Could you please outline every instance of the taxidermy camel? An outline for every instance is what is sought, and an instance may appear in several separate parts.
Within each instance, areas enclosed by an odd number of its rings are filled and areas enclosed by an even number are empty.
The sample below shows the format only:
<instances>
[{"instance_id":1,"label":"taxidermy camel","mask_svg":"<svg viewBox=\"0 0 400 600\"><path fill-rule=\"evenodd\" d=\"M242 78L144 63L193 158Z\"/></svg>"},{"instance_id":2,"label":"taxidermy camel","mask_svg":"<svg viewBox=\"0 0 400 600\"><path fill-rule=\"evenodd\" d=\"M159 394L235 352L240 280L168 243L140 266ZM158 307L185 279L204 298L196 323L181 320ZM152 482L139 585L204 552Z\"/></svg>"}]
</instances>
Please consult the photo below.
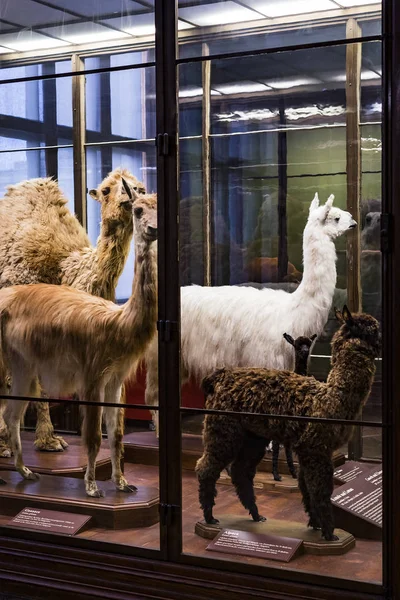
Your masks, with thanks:
<instances>
[{"instance_id":1,"label":"taxidermy camel","mask_svg":"<svg viewBox=\"0 0 400 600\"><path fill-rule=\"evenodd\" d=\"M12 376L11 394L19 396L39 396L38 381L49 396L54 397L64 394L78 393L80 399L97 403L90 406L83 406L83 437L88 453L88 463L85 479L86 494L92 497L99 497L104 494L98 489L95 479L95 464L101 441L102 402L120 403L122 383L135 369L156 331L157 297L156 286L157 275L155 242L157 235L156 195L136 195L133 203L135 250L135 272L131 297L123 307L69 286L56 286L45 284L14 286L0 290L1 357ZM122 439L119 423L120 412L117 408L103 407L111 452L112 478L118 490L128 492L137 489L128 484L121 471ZM28 402L8 400L4 417L8 428L17 471L26 479L38 478L23 463L20 435L20 423Z\"/></svg>"},{"instance_id":2,"label":"taxidermy camel","mask_svg":"<svg viewBox=\"0 0 400 600\"><path fill-rule=\"evenodd\" d=\"M381 337L378 320L367 314L351 314L345 305L342 313L336 310L336 316L342 324L332 339L331 369L326 383L288 371L251 368L219 369L203 380L202 387L206 397L206 409L293 416L297 415L333 419L352 420L356 418L369 396L375 373L375 359L380 355ZM255 521L266 521L259 514L254 493L253 482L257 466L264 456L265 447L271 439L284 443L290 443L297 454L299 462L299 485L305 509L310 518L309 526L321 530L322 538L335 541L333 517L330 498L333 490L332 454L351 437L352 428L347 425L274 420L267 417L244 416L240 419L224 415L206 415L204 423L203 436L204 451L195 468L199 481L199 499L207 523L217 523L212 513L216 494L216 482L222 470L231 463L231 476L240 500Z\"/></svg>"},{"instance_id":3,"label":"taxidermy camel","mask_svg":"<svg viewBox=\"0 0 400 600\"><path fill-rule=\"evenodd\" d=\"M321 333L326 323L331 305L337 277L335 239L357 225L350 213L333 206L334 195L330 196L325 204L320 206L317 193L310 206L308 219L303 234L303 261L304 267L302 281L294 293L268 288L259 290L251 287L229 286L213 287L189 286L181 288L181 336L182 382L190 375L199 380L210 374L218 367L250 366L293 370L294 363L293 351L283 338L283 332L290 331L294 338L301 335L308 336ZM146 385L146 405L158 405L158 372L157 343L154 339L146 355L147 378ZM157 416L154 412L153 417L158 431Z\"/></svg>"},{"instance_id":4,"label":"taxidermy camel","mask_svg":"<svg viewBox=\"0 0 400 600\"><path fill-rule=\"evenodd\" d=\"M67 208L67 202L56 181L50 178L43 178L28 180L9 187L4 199L0 200L0 288L16 285L37 283L65 284L109 300L115 300L115 289L128 255L132 236L132 204L122 180L131 188L141 194L145 192L144 186L127 170L118 168L111 172L102 182L96 190L90 190L89 194L101 204L101 228L96 247L92 247L86 232L77 219ZM51 422L48 403L36 403L37 419L35 447L40 450L61 451L68 445L60 436L56 436ZM4 422L0 412L0 456L10 456L10 450L7 444Z\"/></svg>"}]
</instances>

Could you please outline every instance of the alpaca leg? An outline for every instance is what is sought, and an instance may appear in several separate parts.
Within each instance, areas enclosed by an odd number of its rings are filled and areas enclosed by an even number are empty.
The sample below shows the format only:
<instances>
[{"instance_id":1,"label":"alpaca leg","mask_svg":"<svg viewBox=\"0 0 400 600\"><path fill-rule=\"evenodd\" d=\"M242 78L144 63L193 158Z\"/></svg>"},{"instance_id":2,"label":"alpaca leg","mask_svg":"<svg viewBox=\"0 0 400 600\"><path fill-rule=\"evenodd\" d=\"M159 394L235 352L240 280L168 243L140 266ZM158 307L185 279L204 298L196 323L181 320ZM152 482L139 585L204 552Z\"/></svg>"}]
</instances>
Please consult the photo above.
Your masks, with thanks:
<instances>
[{"instance_id":1,"label":"alpaca leg","mask_svg":"<svg viewBox=\"0 0 400 600\"><path fill-rule=\"evenodd\" d=\"M88 463L85 475L85 487L87 495L96 498L104 496L104 492L97 487L95 476L96 459L100 448L102 436L101 428L102 414L102 407L100 404L97 406L87 406L83 407L84 418L82 428L82 434L84 443L87 449ZM97 391L84 394L81 397L89 401L100 401L104 396Z\"/></svg>"},{"instance_id":2,"label":"alpaca leg","mask_svg":"<svg viewBox=\"0 0 400 600\"><path fill-rule=\"evenodd\" d=\"M289 470L291 474L294 479L297 479L297 474L295 466L294 466L292 449L290 443L285 443L284 445L287 464L289 468Z\"/></svg>"},{"instance_id":3,"label":"alpaca leg","mask_svg":"<svg viewBox=\"0 0 400 600\"><path fill-rule=\"evenodd\" d=\"M157 406L159 401L158 394L158 341L157 336L152 342L146 354L146 379L145 400L145 404L151 406ZM157 438L159 437L159 415L158 411L150 411L155 429Z\"/></svg>"},{"instance_id":4,"label":"alpaca leg","mask_svg":"<svg viewBox=\"0 0 400 600\"><path fill-rule=\"evenodd\" d=\"M306 485L309 493L311 506L311 513L314 512L317 520L320 524L323 538L329 541L339 540L334 533L334 526L332 506L330 500L333 490L333 467L331 457L324 455L320 452L315 456L302 463Z\"/></svg>"},{"instance_id":5,"label":"alpaca leg","mask_svg":"<svg viewBox=\"0 0 400 600\"><path fill-rule=\"evenodd\" d=\"M25 401L9 400L7 404L5 415L5 420L8 428L12 450L16 469L25 479L32 480L38 479L39 475L29 470L24 464L22 454L22 448L20 434L20 425L29 402ZM34 396L39 397L40 391L37 385L37 378L33 376L24 364L18 364L18 368L13 369L13 377L11 389L11 395L16 396Z\"/></svg>"},{"instance_id":6,"label":"alpaca leg","mask_svg":"<svg viewBox=\"0 0 400 600\"><path fill-rule=\"evenodd\" d=\"M245 438L241 448L231 467L231 472L232 482L235 486L237 494L243 506L248 510L254 521L259 522L265 521L267 519L260 515L257 508L253 482L256 472L257 466L264 456L267 442L264 438L248 434Z\"/></svg>"},{"instance_id":7,"label":"alpaca leg","mask_svg":"<svg viewBox=\"0 0 400 600\"><path fill-rule=\"evenodd\" d=\"M37 402L36 405L37 417L35 446L37 450L52 452L61 452L68 447L68 444L61 436L55 435L53 426L50 415L49 402Z\"/></svg>"},{"instance_id":8,"label":"alpaca leg","mask_svg":"<svg viewBox=\"0 0 400 600\"><path fill-rule=\"evenodd\" d=\"M278 466L279 456L280 446L279 442L274 440L273 442L272 440L272 471L273 477L275 481L282 481L282 477L279 475Z\"/></svg>"},{"instance_id":9,"label":"alpaca leg","mask_svg":"<svg viewBox=\"0 0 400 600\"><path fill-rule=\"evenodd\" d=\"M299 486L300 491L302 495L302 500L305 511L309 516L308 526L313 528L315 530L320 529L320 524L316 514L312 507L311 502L310 495L308 491L304 475L304 471L300 463L298 478Z\"/></svg>"},{"instance_id":10,"label":"alpaca leg","mask_svg":"<svg viewBox=\"0 0 400 600\"><path fill-rule=\"evenodd\" d=\"M104 407L104 413L111 455L112 469L112 480L115 484L118 490L129 493L138 490L135 486L129 485L122 472L121 465L121 461L123 453L123 446L122 441L124 429L124 408L118 408ZM117 403L124 400L123 396L124 392L116 382L110 382L106 385L105 392L105 402L113 402Z\"/></svg>"},{"instance_id":11,"label":"alpaca leg","mask_svg":"<svg viewBox=\"0 0 400 600\"><path fill-rule=\"evenodd\" d=\"M221 471L229 465L235 457L237 450L241 443L242 435L239 424L218 418L214 417L206 416L204 423L203 439L204 447L204 451L202 456L197 462L195 470L199 483L199 499L200 505L203 511L205 522L209 524L215 524L219 521L213 517L213 508L217 494L216 483L220 475Z\"/></svg>"}]
</instances>

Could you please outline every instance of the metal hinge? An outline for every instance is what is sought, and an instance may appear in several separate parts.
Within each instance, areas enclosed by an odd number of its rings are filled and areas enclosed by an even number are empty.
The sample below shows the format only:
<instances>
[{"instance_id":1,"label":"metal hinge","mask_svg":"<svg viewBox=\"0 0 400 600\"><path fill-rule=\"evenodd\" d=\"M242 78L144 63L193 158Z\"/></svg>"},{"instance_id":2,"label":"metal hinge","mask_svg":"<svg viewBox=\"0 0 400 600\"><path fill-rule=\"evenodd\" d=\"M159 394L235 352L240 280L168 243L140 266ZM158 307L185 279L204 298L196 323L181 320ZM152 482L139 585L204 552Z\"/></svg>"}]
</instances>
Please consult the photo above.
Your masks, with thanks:
<instances>
[{"instance_id":1,"label":"metal hinge","mask_svg":"<svg viewBox=\"0 0 400 600\"><path fill-rule=\"evenodd\" d=\"M155 141L159 156L167 156L169 153L170 146L169 141L169 134L167 133L163 133L158 134Z\"/></svg>"},{"instance_id":2,"label":"metal hinge","mask_svg":"<svg viewBox=\"0 0 400 600\"><path fill-rule=\"evenodd\" d=\"M178 321L162 320L157 320L157 329L159 333L159 337L161 341L166 342L171 341L171 334L178 331Z\"/></svg>"},{"instance_id":3,"label":"metal hinge","mask_svg":"<svg viewBox=\"0 0 400 600\"><path fill-rule=\"evenodd\" d=\"M392 215L388 213L381 213L381 229L380 233L381 237L381 253L390 253L392 246Z\"/></svg>"},{"instance_id":4,"label":"metal hinge","mask_svg":"<svg viewBox=\"0 0 400 600\"><path fill-rule=\"evenodd\" d=\"M172 524L174 514L178 508L179 509L181 508L177 505L175 505L160 503L159 506L160 522L162 526L168 526Z\"/></svg>"}]
</instances>

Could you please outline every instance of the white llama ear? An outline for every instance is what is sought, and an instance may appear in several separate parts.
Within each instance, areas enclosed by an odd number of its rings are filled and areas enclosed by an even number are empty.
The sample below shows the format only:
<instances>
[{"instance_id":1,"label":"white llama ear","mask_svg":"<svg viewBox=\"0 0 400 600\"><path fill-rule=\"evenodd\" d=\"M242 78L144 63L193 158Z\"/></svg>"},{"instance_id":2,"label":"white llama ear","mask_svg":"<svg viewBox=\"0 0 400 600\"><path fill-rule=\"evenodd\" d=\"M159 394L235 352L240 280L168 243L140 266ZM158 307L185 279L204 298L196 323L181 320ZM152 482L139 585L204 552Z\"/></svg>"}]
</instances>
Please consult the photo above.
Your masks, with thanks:
<instances>
[{"instance_id":1,"label":"white llama ear","mask_svg":"<svg viewBox=\"0 0 400 600\"><path fill-rule=\"evenodd\" d=\"M332 207L335 196L332 193L328 198L325 204L325 206L330 208Z\"/></svg>"},{"instance_id":2,"label":"white llama ear","mask_svg":"<svg viewBox=\"0 0 400 600\"><path fill-rule=\"evenodd\" d=\"M326 202L324 206L324 210L322 215L321 216L321 220L324 221L325 221L333 204L334 199L334 195L332 194L331 194Z\"/></svg>"},{"instance_id":3,"label":"white llama ear","mask_svg":"<svg viewBox=\"0 0 400 600\"><path fill-rule=\"evenodd\" d=\"M319 207L319 200L318 193L315 193L314 199L312 200L309 211L310 213Z\"/></svg>"}]
</instances>

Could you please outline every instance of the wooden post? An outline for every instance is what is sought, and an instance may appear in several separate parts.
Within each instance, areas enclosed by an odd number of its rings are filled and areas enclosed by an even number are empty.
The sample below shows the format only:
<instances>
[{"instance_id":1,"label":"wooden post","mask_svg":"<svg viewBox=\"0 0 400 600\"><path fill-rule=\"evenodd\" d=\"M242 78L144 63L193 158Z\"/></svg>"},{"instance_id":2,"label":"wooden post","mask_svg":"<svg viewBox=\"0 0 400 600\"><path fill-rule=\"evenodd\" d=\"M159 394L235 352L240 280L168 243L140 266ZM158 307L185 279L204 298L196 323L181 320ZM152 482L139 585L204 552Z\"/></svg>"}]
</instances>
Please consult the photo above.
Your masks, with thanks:
<instances>
[{"instance_id":1,"label":"wooden post","mask_svg":"<svg viewBox=\"0 0 400 600\"><path fill-rule=\"evenodd\" d=\"M86 191L86 167L85 144L86 127L85 118L85 76L76 74L72 79L72 96L73 118L73 151L74 173L74 206L75 212L79 220L85 229L87 229ZM84 67L83 61L78 55L72 54L72 72L79 73Z\"/></svg>"},{"instance_id":2,"label":"wooden post","mask_svg":"<svg viewBox=\"0 0 400 600\"><path fill-rule=\"evenodd\" d=\"M347 45L346 51L346 160L347 182L347 209L358 223L357 228L347 232L347 303L351 311L358 312L362 310L362 297L360 267L360 231L361 227L360 216L361 164L360 109L361 57L362 48L361 43ZM348 445L349 458L355 460L362 457L362 429L357 426ZM361 30L355 19L348 19L346 27L346 37L350 39L356 37L361 37Z\"/></svg>"},{"instance_id":3,"label":"wooden post","mask_svg":"<svg viewBox=\"0 0 400 600\"><path fill-rule=\"evenodd\" d=\"M211 254L212 250L211 229L212 210L211 209L211 167L210 144L210 114L211 92L211 61L207 60L202 62L202 142L202 181L203 203L203 260L204 286L211 286ZM203 42L202 49L203 56L209 56L209 46Z\"/></svg>"}]
</instances>

